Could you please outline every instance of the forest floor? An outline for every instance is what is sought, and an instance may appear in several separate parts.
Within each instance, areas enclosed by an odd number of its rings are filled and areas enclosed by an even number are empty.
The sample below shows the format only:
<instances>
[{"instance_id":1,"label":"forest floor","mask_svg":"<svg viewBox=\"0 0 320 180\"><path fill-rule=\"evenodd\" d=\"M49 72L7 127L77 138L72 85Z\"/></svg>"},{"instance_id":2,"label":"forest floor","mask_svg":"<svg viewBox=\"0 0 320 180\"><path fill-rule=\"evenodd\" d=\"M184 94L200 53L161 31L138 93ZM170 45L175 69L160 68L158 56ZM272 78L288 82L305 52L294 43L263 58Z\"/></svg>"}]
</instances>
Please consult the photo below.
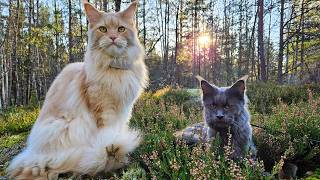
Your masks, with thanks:
<instances>
[{"instance_id":1,"label":"forest floor","mask_svg":"<svg viewBox=\"0 0 320 180\"><path fill-rule=\"evenodd\" d=\"M237 163L223 154L229 153L227 146L222 153L215 142L210 146L197 146L190 148L183 142L174 138L174 133L193 123L202 121L202 109L200 101L200 94L198 90L165 88L152 93L144 93L134 107L133 116L130 122L130 126L141 130L144 135L144 140L138 149L130 155L130 164L126 167L115 172L94 177L87 176L82 179L164 179L232 179L236 178L253 179L271 179L277 177L282 168L291 165L297 167L297 174L298 178L320 179L320 89L319 85L297 86L284 86L255 84L248 86L247 93L251 101L249 106L252 117L251 123L260 127L254 127L254 139L258 152L258 158L253 163L248 157ZM39 106L32 107L24 107L12 108L0 114L0 179L5 179L5 170L11 158L24 148L26 138L39 112Z\"/></svg>"}]
</instances>

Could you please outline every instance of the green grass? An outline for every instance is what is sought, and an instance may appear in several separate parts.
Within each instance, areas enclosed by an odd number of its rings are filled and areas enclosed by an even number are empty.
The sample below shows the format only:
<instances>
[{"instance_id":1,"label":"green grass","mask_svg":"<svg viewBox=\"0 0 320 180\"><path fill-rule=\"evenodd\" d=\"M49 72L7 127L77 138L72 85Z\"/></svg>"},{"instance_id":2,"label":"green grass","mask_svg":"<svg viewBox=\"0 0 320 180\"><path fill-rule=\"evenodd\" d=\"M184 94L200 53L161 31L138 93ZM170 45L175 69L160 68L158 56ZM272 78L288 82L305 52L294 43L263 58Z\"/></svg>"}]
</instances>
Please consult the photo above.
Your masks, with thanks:
<instances>
[{"instance_id":1,"label":"green grass","mask_svg":"<svg viewBox=\"0 0 320 180\"><path fill-rule=\"evenodd\" d=\"M315 170L314 174L313 174L309 177L306 178L306 180L319 180L320 178L320 168L319 168Z\"/></svg>"},{"instance_id":2,"label":"green grass","mask_svg":"<svg viewBox=\"0 0 320 180\"><path fill-rule=\"evenodd\" d=\"M266 84L262 83L254 83L252 84L248 84L247 89L247 94L250 100L251 109L256 112L264 114L268 114L272 113L272 109L278 105L280 101L288 105L302 101L308 101L308 94L310 90L315 96L320 96L320 86L315 84L310 84L301 86L295 85L281 85L281 86L270 83Z\"/></svg>"},{"instance_id":3,"label":"green grass","mask_svg":"<svg viewBox=\"0 0 320 180\"><path fill-rule=\"evenodd\" d=\"M11 135L5 135L0 138L0 149L3 148L9 148L16 144L26 140L28 133L29 132L23 132L23 133Z\"/></svg>"},{"instance_id":4,"label":"green grass","mask_svg":"<svg viewBox=\"0 0 320 180\"><path fill-rule=\"evenodd\" d=\"M12 108L8 110L4 113L0 113L0 135L2 136L8 134L16 134L29 131L31 128L37 117L39 113L39 108L29 108L31 107L26 108L22 107L17 107L19 108Z\"/></svg>"},{"instance_id":5,"label":"green grass","mask_svg":"<svg viewBox=\"0 0 320 180\"><path fill-rule=\"evenodd\" d=\"M254 134L259 156L259 160L253 163L250 159L246 159L241 162L235 162L224 155L230 153L230 149L226 148L222 151L216 143L209 145L190 148L174 137L174 133L193 123L202 121L202 114L199 102L199 91L194 89L173 89L169 87L159 90L154 93L144 93L136 104L133 113L130 126L140 129L144 134L144 141L131 156L131 163L128 167L106 176L115 179L150 179L154 178L161 179L201 179L205 178L216 179L232 179L236 178L255 179L270 179L270 176L264 176L266 169L272 174L277 174L281 159L296 162L308 163L304 170L314 171L320 164L316 159L320 154L320 145L311 141L320 139L320 99L318 86L305 86L289 87L257 84L248 86L248 95L251 100L250 107L252 114L252 122L266 129L255 129ZM0 148L10 148L15 144L25 140L28 133L39 112L39 108L14 108L0 115ZM318 178L318 171L308 178Z\"/></svg>"}]
</instances>

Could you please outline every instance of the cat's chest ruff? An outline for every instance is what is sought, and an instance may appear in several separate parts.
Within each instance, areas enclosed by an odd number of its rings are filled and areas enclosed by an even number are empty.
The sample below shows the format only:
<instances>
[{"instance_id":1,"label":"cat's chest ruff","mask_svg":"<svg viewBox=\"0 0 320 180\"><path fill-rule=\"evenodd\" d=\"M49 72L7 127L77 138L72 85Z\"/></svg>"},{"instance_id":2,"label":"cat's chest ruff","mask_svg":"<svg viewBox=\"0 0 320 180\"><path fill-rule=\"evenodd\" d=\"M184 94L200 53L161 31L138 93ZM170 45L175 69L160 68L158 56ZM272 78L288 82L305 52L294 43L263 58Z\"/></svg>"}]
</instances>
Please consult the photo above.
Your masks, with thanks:
<instances>
[{"instance_id":1,"label":"cat's chest ruff","mask_svg":"<svg viewBox=\"0 0 320 180\"><path fill-rule=\"evenodd\" d=\"M95 97L101 100L105 100L107 98L111 98L118 99L118 101L131 101L131 96L136 96L138 91L142 88L137 77L132 73L127 73L124 75L119 76L115 75L109 75L111 74L106 75L99 80L97 81L90 82L89 88L88 88L90 96ZM122 70L118 70L116 71L120 71Z\"/></svg>"},{"instance_id":2,"label":"cat's chest ruff","mask_svg":"<svg viewBox=\"0 0 320 180\"><path fill-rule=\"evenodd\" d=\"M134 101L137 97L142 87L139 84L138 79L131 75L131 77L124 77L126 76L118 77L110 77L103 82L99 81L91 82L88 88L88 95L89 101L88 106L96 121L98 127L102 127L114 123L119 120L123 121L127 121L127 117L129 117L131 107Z\"/></svg>"},{"instance_id":3,"label":"cat's chest ruff","mask_svg":"<svg viewBox=\"0 0 320 180\"><path fill-rule=\"evenodd\" d=\"M117 58L113 59L110 63L109 67L112 68L120 70L129 70L131 69L133 65L132 62L129 61L123 58Z\"/></svg>"}]
</instances>

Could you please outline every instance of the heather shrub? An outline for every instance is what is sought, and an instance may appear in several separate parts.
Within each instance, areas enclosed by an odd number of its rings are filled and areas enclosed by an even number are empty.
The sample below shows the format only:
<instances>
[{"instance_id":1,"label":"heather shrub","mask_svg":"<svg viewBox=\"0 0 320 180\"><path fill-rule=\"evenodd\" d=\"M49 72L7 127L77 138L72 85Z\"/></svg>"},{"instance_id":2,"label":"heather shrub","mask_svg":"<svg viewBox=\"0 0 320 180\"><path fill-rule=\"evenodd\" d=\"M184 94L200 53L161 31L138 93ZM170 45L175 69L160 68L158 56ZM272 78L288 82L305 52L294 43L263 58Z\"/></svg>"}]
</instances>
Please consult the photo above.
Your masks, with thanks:
<instances>
[{"instance_id":1,"label":"heather shrub","mask_svg":"<svg viewBox=\"0 0 320 180\"><path fill-rule=\"evenodd\" d=\"M134 108L130 126L143 132L143 141L136 151L130 155L131 164L126 168L102 177L113 179L230 179L270 179L277 174L283 162L288 161L297 164L302 178L306 171L314 171L313 175L307 178L314 179L320 175L315 169L320 166L320 107L319 86L278 86L270 84L249 84L247 93L251 101L250 106L253 123L263 128L254 128L254 138L258 153L257 161L247 158L240 162L233 161L226 156L232 152L230 145L220 149L217 140L209 144L190 147L175 137L174 133L194 123L202 121L202 109L200 101L200 91L193 89L174 89L167 87L153 93L147 92L140 97ZM40 108L26 108L21 107L12 109L0 114L0 151L5 152L16 144L25 141L27 135L38 115ZM3 175L3 171L8 162L0 162L5 165L0 168L0 174ZM270 173L263 172L268 170Z\"/></svg>"},{"instance_id":2,"label":"heather shrub","mask_svg":"<svg viewBox=\"0 0 320 180\"><path fill-rule=\"evenodd\" d=\"M263 83L249 83L247 87L247 94L249 98L250 102L250 106L254 111L259 113L268 114L272 112L272 108L274 108L280 101L284 103L289 105L293 103L297 103L301 101L308 101L308 89L316 96L320 96L320 86L315 84L305 85L283 85L281 86L270 83L265 84Z\"/></svg>"},{"instance_id":3,"label":"heather shrub","mask_svg":"<svg viewBox=\"0 0 320 180\"><path fill-rule=\"evenodd\" d=\"M273 108L272 112L269 116L263 115L254 115L253 122L265 128L264 130L260 129L256 131L255 135L257 148L258 148L260 157L264 159L266 166L270 166L275 162L279 161L282 157L286 160L298 164L307 164L300 167L306 170L314 169L320 165L320 107L320 97L314 97L311 91L309 91L308 100L304 102L302 101L295 103L289 105L283 102Z\"/></svg>"},{"instance_id":4,"label":"heather shrub","mask_svg":"<svg viewBox=\"0 0 320 180\"><path fill-rule=\"evenodd\" d=\"M29 108L31 107L26 108L22 107L17 107L19 108L12 108L7 111L4 113L0 113L0 135L9 134L15 134L28 131L30 130L37 117L39 113L39 108Z\"/></svg>"},{"instance_id":5,"label":"heather shrub","mask_svg":"<svg viewBox=\"0 0 320 180\"><path fill-rule=\"evenodd\" d=\"M198 93L197 91L194 93L190 92L190 90L178 88L179 89L174 89L170 87L165 87L165 88L157 90L153 95L154 99L157 100L161 100L166 104L172 104L181 105L185 103L190 100L195 99L200 96L200 90Z\"/></svg>"},{"instance_id":6,"label":"heather shrub","mask_svg":"<svg viewBox=\"0 0 320 180\"><path fill-rule=\"evenodd\" d=\"M174 133L193 123L202 121L201 106L183 106L184 103L179 98L176 102L173 93L177 93L184 95L179 89L175 91L170 91L170 96L163 95L159 96L158 92L152 96L142 99L135 105L134 114L131 120L131 126L136 127L144 132L144 140L142 144L132 156L134 162L139 162L140 165L146 169L148 178L167 179L190 179L219 178L233 179L237 177L245 179L252 178L262 179L263 166L261 162L251 163L253 162L247 159L242 162L236 162L224 156L219 150L217 143L210 146L203 147L199 145L193 148L188 147L185 143L178 140L174 137ZM159 97L170 98L165 101ZM231 153L230 147L225 150ZM185 101L190 100L186 97Z\"/></svg>"}]
</instances>

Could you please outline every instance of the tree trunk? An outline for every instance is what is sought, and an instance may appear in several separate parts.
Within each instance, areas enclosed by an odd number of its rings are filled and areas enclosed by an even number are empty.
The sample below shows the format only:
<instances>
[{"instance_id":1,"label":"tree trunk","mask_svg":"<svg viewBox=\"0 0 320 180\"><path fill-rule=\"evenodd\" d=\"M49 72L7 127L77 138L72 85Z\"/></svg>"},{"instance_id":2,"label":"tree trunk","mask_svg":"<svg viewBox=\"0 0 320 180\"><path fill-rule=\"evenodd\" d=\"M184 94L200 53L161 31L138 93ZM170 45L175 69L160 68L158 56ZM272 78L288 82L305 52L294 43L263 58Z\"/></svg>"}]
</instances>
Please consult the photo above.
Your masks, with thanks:
<instances>
[{"instance_id":1,"label":"tree trunk","mask_svg":"<svg viewBox=\"0 0 320 180\"><path fill-rule=\"evenodd\" d=\"M283 37L283 33L284 29L283 25L284 19L284 0L280 0L280 28L279 43L279 47L278 64L278 83L280 83L281 84L283 80L282 74L283 62L283 52L284 48Z\"/></svg>"},{"instance_id":2,"label":"tree trunk","mask_svg":"<svg viewBox=\"0 0 320 180\"><path fill-rule=\"evenodd\" d=\"M74 62L73 53L73 41L72 26L72 1L70 0L68 0L68 5L69 19L69 23L68 40L69 42L68 43L69 59L69 63L70 63Z\"/></svg>"},{"instance_id":3,"label":"tree trunk","mask_svg":"<svg viewBox=\"0 0 320 180\"><path fill-rule=\"evenodd\" d=\"M242 72L242 55L243 51L241 50L243 50L242 39L242 30L243 26L242 28L243 21L242 23L243 19L242 14L243 8L242 10L243 6L242 8L243 4L243 1L241 0L239 6L239 14L240 12L239 19L239 46L238 61L237 60L238 64L238 74L237 72L238 77L240 77Z\"/></svg>"},{"instance_id":4,"label":"tree trunk","mask_svg":"<svg viewBox=\"0 0 320 180\"><path fill-rule=\"evenodd\" d=\"M196 14L197 16L195 8L197 3L197 0L193 3L192 4L192 24L191 22L192 26L192 75L194 76L198 75L196 73L196 61L197 63L196 56L196 23L197 19ZM196 84L196 80L194 77L192 80L193 83L191 84L195 85Z\"/></svg>"},{"instance_id":5,"label":"tree trunk","mask_svg":"<svg viewBox=\"0 0 320 180\"><path fill-rule=\"evenodd\" d=\"M143 0L143 13L142 11L143 15L143 43L145 49L146 47L146 9L145 11L146 5L145 7L146 3L146 0Z\"/></svg>"},{"instance_id":6,"label":"tree trunk","mask_svg":"<svg viewBox=\"0 0 320 180\"><path fill-rule=\"evenodd\" d=\"M179 22L180 2L177 6L176 14L175 31L175 49L174 56L172 64L173 67L172 78L171 77L172 81L171 84L175 85L176 83L177 73L176 75L177 69L177 56L179 48Z\"/></svg>"},{"instance_id":7,"label":"tree trunk","mask_svg":"<svg viewBox=\"0 0 320 180\"><path fill-rule=\"evenodd\" d=\"M227 14L230 13L230 3L228 6L226 0L224 0L224 22L223 29L225 41L224 48L226 68L227 76L227 84L233 83L232 82L232 71L231 54L231 46L230 31L229 33L230 27L230 22L229 15L231 14ZM226 8L229 7L228 9ZM228 11L228 13L227 12Z\"/></svg>"},{"instance_id":8,"label":"tree trunk","mask_svg":"<svg viewBox=\"0 0 320 180\"><path fill-rule=\"evenodd\" d=\"M264 29L263 25L264 21L264 0L258 0L259 11L258 16L259 16L258 29L258 46L259 52L258 50L260 62L260 77L263 82L265 82L267 81L266 76L266 67L265 63L264 46L264 41L263 37L264 33Z\"/></svg>"},{"instance_id":9,"label":"tree trunk","mask_svg":"<svg viewBox=\"0 0 320 180\"><path fill-rule=\"evenodd\" d=\"M303 78L304 74L304 68L305 64L304 57L304 42L305 38L304 33L304 0L302 0L301 3L301 12L300 19L301 35L301 40L300 53L301 69L301 76L300 74L301 79Z\"/></svg>"},{"instance_id":10,"label":"tree trunk","mask_svg":"<svg viewBox=\"0 0 320 180\"><path fill-rule=\"evenodd\" d=\"M103 11L107 12L108 10L108 0L103 0ZM119 9L120 9L120 8L119 7Z\"/></svg>"},{"instance_id":11,"label":"tree trunk","mask_svg":"<svg viewBox=\"0 0 320 180\"><path fill-rule=\"evenodd\" d=\"M57 29L54 36L55 36L55 53L56 63L57 61L59 66L60 65L59 50L59 33ZM56 0L54 0L54 10L55 12L54 17L55 21L55 25L58 26L58 15L57 4ZM59 72L60 68L60 66L58 70Z\"/></svg>"},{"instance_id":12,"label":"tree trunk","mask_svg":"<svg viewBox=\"0 0 320 180\"><path fill-rule=\"evenodd\" d=\"M31 97L32 81L32 74L31 69L33 69L33 59L31 55L32 55L33 51L33 45L29 44L28 47L28 55L25 66L26 66L26 86L27 88L25 96L25 104L29 104L29 101ZM33 23L32 20L34 16L34 2L33 0L29 0L29 18L28 16L29 26L28 33L31 34L32 32Z\"/></svg>"},{"instance_id":13,"label":"tree trunk","mask_svg":"<svg viewBox=\"0 0 320 180\"><path fill-rule=\"evenodd\" d=\"M258 15L258 8L255 16L254 23L252 28L252 32L250 40L249 54L251 58L252 63L251 64L251 70L254 76L257 78L256 72L255 55L255 35L256 23Z\"/></svg>"},{"instance_id":14,"label":"tree trunk","mask_svg":"<svg viewBox=\"0 0 320 180\"><path fill-rule=\"evenodd\" d=\"M270 49L271 43L271 27L272 17L272 13L273 5L272 0L271 0L270 5L269 20L268 35L267 49L266 66L266 78L268 81L269 77L270 63L271 47Z\"/></svg>"},{"instance_id":15,"label":"tree trunk","mask_svg":"<svg viewBox=\"0 0 320 180\"><path fill-rule=\"evenodd\" d=\"M116 12L120 11L121 5L121 0L115 0L115 10Z\"/></svg>"},{"instance_id":16,"label":"tree trunk","mask_svg":"<svg viewBox=\"0 0 320 180\"><path fill-rule=\"evenodd\" d=\"M13 95L13 99L11 99L11 103L12 105L16 105L18 100L17 98L18 94L17 89L18 83L17 70L18 72L17 65L17 38L19 29L18 28L19 16L20 0L18 0L17 3L15 14L14 26L13 33L13 40L11 58L12 67L11 70L11 93L9 94Z\"/></svg>"}]
</instances>

